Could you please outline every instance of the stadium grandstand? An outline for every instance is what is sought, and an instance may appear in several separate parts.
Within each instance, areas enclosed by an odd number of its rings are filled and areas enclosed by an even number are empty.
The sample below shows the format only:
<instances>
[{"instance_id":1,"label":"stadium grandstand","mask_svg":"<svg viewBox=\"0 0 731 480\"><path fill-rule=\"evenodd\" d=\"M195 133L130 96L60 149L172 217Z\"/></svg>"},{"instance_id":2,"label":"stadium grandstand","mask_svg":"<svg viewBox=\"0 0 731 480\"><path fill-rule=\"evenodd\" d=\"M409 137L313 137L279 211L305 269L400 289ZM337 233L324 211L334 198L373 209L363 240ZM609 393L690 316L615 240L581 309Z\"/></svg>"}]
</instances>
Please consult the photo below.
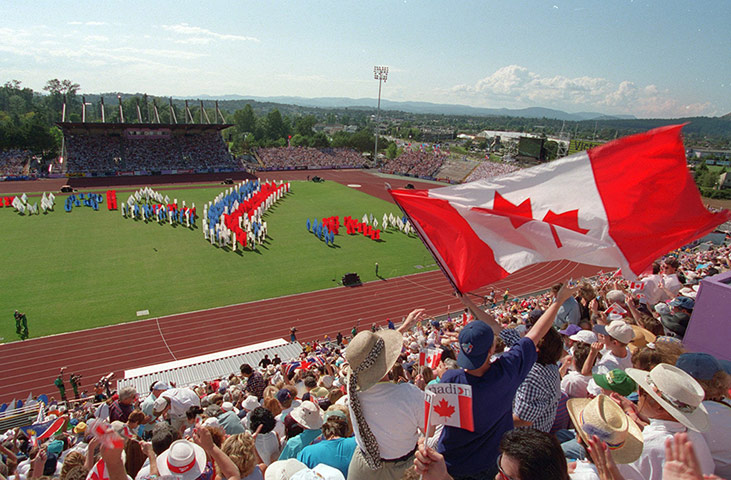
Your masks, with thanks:
<instances>
[{"instance_id":1,"label":"stadium grandstand","mask_svg":"<svg viewBox=\"0 0 731 480\"><path fill-rule=\"evenodd\" d=\"M120 122L85 122L85 101L82 105L82 122L65 122L65 107L62 121L57 123L63 134L62 158L50 169L53 173L77 176L154 175L184 173L208 173L242 171L243 165L231 155L221 135L221 131L233 125L226 123L216 103L217 118L222 123L211 123L207 116L196 124L186 101L185 112L186 123L177 123L176 117L171 115L175 123L167 124L160 123L156 105L154 118L159 120L155 123L143 123L142 118L138 113L137 122L125 122L120 106Z\"/></svg>"},{"instance_id":2,"label":"stadium grandstand","mask_svg":"<svg viewBox=\"0 0 731 480\"><path fill-rule=\"evenodd\" d=\"M385 163L381 168L381 172L389 174L394 174L411 176L421 178L434 179L437 171L441 168L447 157L445 153L437 150L431 151L421 150L423 151L406 151L396 158Z\"/></svg>"},{"instance_id":3,"label":"stadium grandstand","mask_svg":"<svg viewBox=\"0 0 731 480\"><path fill-rule=\"evenodd\" d=\"M465 157L461 158L447 157L442 166L435 175L436 179L450 183L462 183L467 176L480 164L476 161Z\"/></svg>"},{"instance_id":4,"label":"stadium grandstand","mask_svg":"<svg viewBox=\"0 0 731 480\"><path fill-rule=\"evenodd\" d=\"M267 171L282 170L340 169L345 168L362 168L366 163L364 157L356 151L348 148L325 148L295 147L285 147L281 148L259 148L256 153L260 164L259 170Z\"/></svg>"},{"instance_id":5,"label":"stadium grandstand","mask_svg":"<svg viewBox=\"0 0 731 480\"><path fill-rule=\"evenodd\" d=\"M0 150L0 176L4 179L8 177L14 178L25 177L31 174L31 161L33 158L33 154L29 150L19 149L10 149L8 150Z\"/></svg>"}]
</instances>

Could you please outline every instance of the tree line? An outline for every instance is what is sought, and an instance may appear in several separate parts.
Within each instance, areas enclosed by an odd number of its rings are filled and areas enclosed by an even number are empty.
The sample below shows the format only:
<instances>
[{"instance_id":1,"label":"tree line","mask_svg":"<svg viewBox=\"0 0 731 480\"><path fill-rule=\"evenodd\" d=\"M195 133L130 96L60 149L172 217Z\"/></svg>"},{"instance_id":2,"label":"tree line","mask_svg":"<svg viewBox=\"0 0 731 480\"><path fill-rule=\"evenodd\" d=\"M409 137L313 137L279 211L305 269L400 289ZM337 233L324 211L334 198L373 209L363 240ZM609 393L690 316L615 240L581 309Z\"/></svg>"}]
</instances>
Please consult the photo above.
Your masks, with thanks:
<instances>
[{"instance_id":1,"label":"tree line","mask_svg":"<svg viewBox=\"0 0 731 480\"><path fill-rule=\"evenodd\" d=\"M48 81L44 89L48 93L44 95L24 86L17 80L7 81L0 89L0 149L25 149L30 150L35 154L48 158L57 154L61 144L61 131L53 124L60 119L64 96L74 97L80 86L68 80L53 79Z\"/></svg>"}]
</instances>

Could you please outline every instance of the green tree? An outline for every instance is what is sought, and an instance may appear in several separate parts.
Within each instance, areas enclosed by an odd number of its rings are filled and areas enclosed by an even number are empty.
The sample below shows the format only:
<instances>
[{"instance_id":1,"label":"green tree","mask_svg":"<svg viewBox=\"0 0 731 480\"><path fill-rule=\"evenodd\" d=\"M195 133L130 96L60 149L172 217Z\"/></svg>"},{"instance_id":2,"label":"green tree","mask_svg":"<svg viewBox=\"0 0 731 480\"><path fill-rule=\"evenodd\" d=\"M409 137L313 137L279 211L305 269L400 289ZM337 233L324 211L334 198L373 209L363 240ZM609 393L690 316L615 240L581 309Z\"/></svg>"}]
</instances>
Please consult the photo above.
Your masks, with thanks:
<instances>
[{"instance_id":1,"label":"green tree","mask_svg":"<svg viewBox=\"0 0 731 480\"><path fill-rule=\"evenodd\" d=\"M294 125L294 129L295 133L305 137L311 137L314 133L313 128L317 121L316 117L313 115L306 115L308 116L300 117L296 118Z\"/></svg>"},{"instance_id":2,"label":"green tree","mask_svg":"<svg viewBox=\"0 0 731 480\"><path fill-rule=\"evenodd\" d=\"M309 147L310 145L309 139L299 133L296 133L291 139L290 143L292 147L293 146Z\"/></svg>"},{"instance_id":3,"label":"green tree","mask_svg":"<svg viewBox=\"0 0 731 480\"><path fill-rule=\"evenodd\" d=\"M269 112L266 118L266 137L270 140L274 141L280 139L287 139L288 131L283 118L279 110L276 108Z\"/></svg>"},{"instance_id":4,"label":"green tree","mask_svg":"<svg viewBox=\"0 0 731 480\"><path fill-rule=\"evenodd\" d=\"M327 136L324 132L318 132L312 137L311 142L311 146L315 148L326 148L330 146L330 142Z\"/></svg>"},{"instance_id":5,"label":"green tree","mask_svg":"<svg viewBox=\"0 0 731 480\"><path fill-rule=\"evenodd\" d=\"M234 123L238 132L243 133L254 133L256 130L257 120L257 116L252 107L251 104L246 104L244 108L236 111L234 114Z\"/></svg>"},{"instance_id":6,"label":"green tree","mask_svg":"<svg viewBox=\"0 0 731 480\"><path fill-rule=\"evenodd\" d=\"M549 141L544 142L544 147L545 151L546 161L551 161L556 159L558 151L558 143L554 141Z\"/></svg>"},{"instance_id":7,"label":"green tree","mask_svg":"<svg viewBox=\"0 0 731 480\"><path fill-rule=\"evenodd\" d=\"M398 155L398 149L395 143L396 142L390 142L387 148L386 149L386 157L391 160L396 158Z\"/></svg>"},{"instance_id":8,"label":"green tree","mask_svg":"<svg viewBox=\"0 0 731 480\"><path fill-rule=\"evenodd\" d=\"M703 175L709 171L708 167L706 164L705 160L703 160L695 167L694 177L697 183L699 180Z\"/></svg>"}]
</instances>

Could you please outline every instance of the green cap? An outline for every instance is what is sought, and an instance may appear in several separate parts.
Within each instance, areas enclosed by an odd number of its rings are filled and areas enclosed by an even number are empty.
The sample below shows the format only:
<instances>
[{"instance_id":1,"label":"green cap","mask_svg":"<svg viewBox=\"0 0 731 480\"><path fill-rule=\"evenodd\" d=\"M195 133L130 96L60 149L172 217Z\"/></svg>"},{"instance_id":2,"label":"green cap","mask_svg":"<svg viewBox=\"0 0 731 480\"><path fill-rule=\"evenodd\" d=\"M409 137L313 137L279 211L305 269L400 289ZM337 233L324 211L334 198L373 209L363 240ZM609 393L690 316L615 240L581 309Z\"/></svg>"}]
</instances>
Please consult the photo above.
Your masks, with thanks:
<instances>
[{"instance_id":1,"label":"green cap","mask_svg":"<svg viewBox=\"0 0 731 480\"><path fill-rule=\"evenodd\" d=\"M627 396L629 395L637 389L637 385L634 380L630 377L622 369L615 369L605 374L593 374L593 379L601 388L619 393L620 395Z\"/></svg>"}]
</instances>

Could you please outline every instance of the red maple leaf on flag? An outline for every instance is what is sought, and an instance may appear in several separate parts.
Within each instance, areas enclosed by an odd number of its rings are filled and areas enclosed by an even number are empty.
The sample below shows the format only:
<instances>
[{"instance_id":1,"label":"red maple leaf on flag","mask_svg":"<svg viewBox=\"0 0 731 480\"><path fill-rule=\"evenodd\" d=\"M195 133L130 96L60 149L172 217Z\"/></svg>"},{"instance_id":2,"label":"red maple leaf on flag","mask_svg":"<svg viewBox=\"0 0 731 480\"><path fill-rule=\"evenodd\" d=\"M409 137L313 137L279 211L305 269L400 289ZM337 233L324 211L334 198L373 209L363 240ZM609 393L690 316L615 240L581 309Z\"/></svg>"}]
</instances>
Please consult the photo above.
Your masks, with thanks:
<instances>
[{"instance_id":1,"label":"red maple leaf on flag","mask_svg":"<svg viewBox=\"0 0 731 480\"><path fill-rule=\"evenodd\" d=\"M455 412L455 408L451 405L443 397L438 404L434 408L434 412L443 417L447 418L452 416Z\"/></svg>"},{"instance_id":2,"label":"red maple leaf on flag","mask_svg":"<svg viewBox=\"0 0 731 480\"><path fill-rule=\"evenodd\" d=\"M517 205L504 198L499 192L495 191L493 205L492 209L476 207L473 210L500 215L508 218L515 229L530 221L536 220L533 216L530 197ZM549 224L553 237L557 247L561 248L562 244L559 238L558 233L555 227L557 226L583 234L587 234L590 230L581 228L578 223L578 208L561 213L556 213L550 210L546 213L541 221Z\"/></svg>"},{"instance_id":3,"label":"red maple leaf on flag","mask_svg":"<svg viewBox=\"0 0 731 480\"><path fill-rule=\"evenodd\" d=\"M550 210L546 214L543 219L543 221L549 224L555 243L559 249L562 245L555 227L556 225L585 235L590 230L580 228L578 222L578 209L577 209L558 214Z\"/></svg>"},{"instance_id":4,"label":"red maple leaf on flag","mask_svg":"<svg viewBox=\"0 0 731 480\"><path fill-rule=\"evenodd\" d=\"M533 220L530 198L528 198L518 205L516 205L506 199L496 191L494 196L493 207L493 212L509 217L514 228L518 228L529 221ZM488 209L479 209L483 211Z\"/></svg>"}]
</instances>

